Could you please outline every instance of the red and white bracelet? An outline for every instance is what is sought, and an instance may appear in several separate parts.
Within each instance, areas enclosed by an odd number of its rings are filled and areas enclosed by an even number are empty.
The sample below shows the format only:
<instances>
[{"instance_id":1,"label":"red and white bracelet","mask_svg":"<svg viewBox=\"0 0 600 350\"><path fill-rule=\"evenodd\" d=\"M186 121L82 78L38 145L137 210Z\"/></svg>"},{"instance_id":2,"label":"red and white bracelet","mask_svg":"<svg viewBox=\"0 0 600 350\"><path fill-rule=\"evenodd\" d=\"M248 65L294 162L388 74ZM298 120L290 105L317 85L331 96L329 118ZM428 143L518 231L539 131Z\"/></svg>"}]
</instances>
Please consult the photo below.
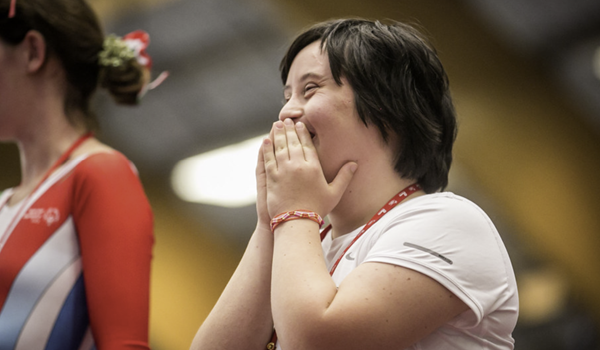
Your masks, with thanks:
<instances>
[{"instance_id":1,"label":"red and white bracelet","mask_svg":"<svg viewBox=\"0 0 600 350\"><path fill-rule=\"evenodd\" d=\"M279 214L274 217L271 221L271 231L275 232L274 231L277 226L282 223L286 221L294 220L299 219L309 219L319 224L319 228L323 227L324 221L316 212L304 210L293 210L295 211L290 211Z\"/></svg>"}]
</instances>

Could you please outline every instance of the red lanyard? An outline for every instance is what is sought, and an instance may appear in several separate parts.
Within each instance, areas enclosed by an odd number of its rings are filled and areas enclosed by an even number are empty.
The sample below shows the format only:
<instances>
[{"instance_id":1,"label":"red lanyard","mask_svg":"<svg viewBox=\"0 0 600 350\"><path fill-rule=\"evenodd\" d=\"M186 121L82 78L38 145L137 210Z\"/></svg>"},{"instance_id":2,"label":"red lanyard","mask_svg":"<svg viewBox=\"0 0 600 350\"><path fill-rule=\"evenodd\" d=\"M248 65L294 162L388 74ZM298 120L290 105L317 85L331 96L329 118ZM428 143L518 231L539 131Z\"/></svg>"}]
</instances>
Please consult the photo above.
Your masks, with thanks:
<instances>
[{"instance_id":1,"label":"red lanyard","mask_svg":"<svg viewBox=\"0 0 600 350\"><path fill-rule=\"evenodd\" d=\"M371 219L355 237L338 258L330 270L330 275L332 276L341 260L346 253L359 238L372 226L388 212L409 196L421 189L420 184L412 184L402 190L389 200ZM275 345L277 340L277 335L275 330L274 330L271 341L267 345L267 349L270 350L275 349ZM323 240L333 226L329 225L321 232L321 240Z\"/></svg>"},{"instance_id":2,"label":"red lanyard","mask_svg":"<svg viewBox=\"0 0 600 350\"><path fill-rule=\"evenodd\" d=\"M7 229L8 230L12 227L16 220L20 215L22 211L26 206L26 202L58 167L62 165L71 155L75 149L81 145L84 141L91 137L92 137L93 133L89 132L82 136L72 144L68 150L64 152L61 156L52 166L46 173L42 179L23 201L23 206L19 210L12 220ZM2 203L0 203L0 211L10 198L10 196ZM8 237L4 236L3 241Z\"/></svg>"},{"instance_id":3,"label":"red lanyard","mask_svg":"<svg viewBox=\"0 0 600 350\"><path fill-rule=\"evenodd\" d=\"M382 217L389 211L409 196L417 191L421 189L420 184L414 184L409 186L402 190L388 201L371 219L356 236L346 248L343 252L339 257L332 267L330 271L330 275L333 275L336 269L342 258L346 253L359 238L373 225ZM329 225L321 232L321 240L323 240L327 234L331 229L331 225Z\"/></svg>"}]
</instances>

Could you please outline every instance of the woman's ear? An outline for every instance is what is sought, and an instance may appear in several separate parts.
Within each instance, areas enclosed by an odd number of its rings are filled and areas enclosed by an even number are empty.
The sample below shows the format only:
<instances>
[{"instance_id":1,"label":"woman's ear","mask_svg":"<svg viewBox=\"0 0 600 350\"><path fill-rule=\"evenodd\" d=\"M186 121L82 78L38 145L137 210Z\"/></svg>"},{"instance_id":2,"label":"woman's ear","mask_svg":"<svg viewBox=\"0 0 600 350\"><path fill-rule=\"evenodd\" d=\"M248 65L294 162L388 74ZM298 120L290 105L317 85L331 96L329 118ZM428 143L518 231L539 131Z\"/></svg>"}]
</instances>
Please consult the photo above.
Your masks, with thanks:
<instances>
[{"instance_id":1,"label":"woman's ear","mask_svg":"<svg viewBox=\"0 0 600 350\"><path fill-rule=\"evenodd\" d=\"M44 64L46 60L46 43L44 38L40 32L34 30L30 30L25 36L24 40L21 43L23 46L27 67L27 71L30 73L34 73L40 70Z\"/></svg>"}]
</instances>

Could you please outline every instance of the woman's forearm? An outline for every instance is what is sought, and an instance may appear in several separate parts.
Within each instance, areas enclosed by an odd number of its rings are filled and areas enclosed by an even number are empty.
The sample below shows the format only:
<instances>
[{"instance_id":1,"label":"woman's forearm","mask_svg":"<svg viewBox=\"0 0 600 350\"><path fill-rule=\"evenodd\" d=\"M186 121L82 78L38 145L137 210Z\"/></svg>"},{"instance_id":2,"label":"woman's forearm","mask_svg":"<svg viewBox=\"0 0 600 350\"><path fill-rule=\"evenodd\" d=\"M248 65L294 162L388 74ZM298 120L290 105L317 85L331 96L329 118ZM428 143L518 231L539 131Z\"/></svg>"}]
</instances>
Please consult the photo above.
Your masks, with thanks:
<instances>
[{"instance_id":1,"label":"woman's forearm","mask_svg":"<svg viewBox=\"0 0 600 350\"><path fill-rule=\"evenodd\" d=\"M318 225L310 220L294 220L282 224L276 233L273 263L272 300L273 318L282 346L293 349L298 347L303 348L303 343L308 339L315 340L323 322L326 310L336 295L336 287L325 266L321 245Z\"/></svg>"},{"instance_id":2,"label":"woman's forearm","mask_svg":"<svg viewBox=\"0 0 600 350\"><path fill-rule=\"evenodd\" d=\"M215 306L198 331L191 346L191 350L230 349L234 350L243 349L251 349L264 350L273 330L270 303L270 289L273 243L271 231L257 228L251 238L240 263Z\"/></svg>"}]
</instances>

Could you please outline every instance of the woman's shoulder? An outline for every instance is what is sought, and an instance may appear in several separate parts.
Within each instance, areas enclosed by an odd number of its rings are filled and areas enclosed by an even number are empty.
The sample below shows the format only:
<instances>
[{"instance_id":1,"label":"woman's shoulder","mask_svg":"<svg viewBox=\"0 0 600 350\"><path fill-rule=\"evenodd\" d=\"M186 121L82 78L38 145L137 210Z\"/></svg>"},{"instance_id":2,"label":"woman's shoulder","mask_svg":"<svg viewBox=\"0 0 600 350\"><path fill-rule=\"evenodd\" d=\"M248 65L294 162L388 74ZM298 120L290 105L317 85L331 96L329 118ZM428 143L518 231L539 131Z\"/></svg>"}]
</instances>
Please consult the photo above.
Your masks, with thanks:
<instances>
[{"instance_id":1,"label":"woman's shoulder","mask_svg":"<svg viewBox=\"0 0 600 350\"><path fill-rule=\"evenodd\" d=\"M86 168L104 168L114 166L130 165L131 161L124 155L121 152L114 150L110 151L100 152L82 155L72 160L79 160L77 167Z\"/></svg>"},{"instance_id":2,"label":"woman's shoulder","mask_svg":"<svg viewBox=\"0 0 600 350\"><path fill-rule=\"evenodd\" d=\"M71 161L75 163L75 173L82 174L93 177L103 176L132 174L138 176L137 170L131 161L125 155L111 147L104 144L95 139L92 139L85 143L73 153Z\"/></svg>"},{"instance_id":3,"label":"woman's shoulder","mask_svg":"<svg viewBox=\"0 0 600 350\"><path fill-rule=\"evenodd\" d=\"M468 212L486 217L487 216L481 207L472 201L464 197L451 192L437 192L417 197L407 202L405 206L400 205L398 213L405 212L436 213L439 215L449 215L464 214Z\"/></svg>"},{"instance_id":4,"label":"woman's shoulder","mask_svg":"<svg viewBox=\"0 0 600 350\"><path fill-rule=\"evenodd\" d=\"M467 204L468 205L476 205L472 201L458 194L451 192L448 191L444 192L438 192L426 194L422 196L415 198L415 201L418 200L424 203L441 203L451 205Z\"/></svg>"},{"instance_id":5,"label":"woman's shoulder","mask_svg":"<svg viewBox=\"0 0 600 350\"><path fill-rule=\"evenodd\" d=\"M75 172L78 174L93 178L103 177L126 176L133 176L138 177L139 175L137 170L131 161L121 153L117 151L111 151L109 152L99 152L80 156L81 158L75 168Z\"/></svg>"},{"instance_id":6,"label":"woman's shoulder","mask_svg":"<svg viewBox=\"0 0 600 350\"><path fill-rule=\"evenodd\" d=\"M495 234L497 231L493 222L489 215L479 206L470 200L466 198L451 192L439 192L418 197L398 206L381 220L382 221L381 230L386 231L400 225L403 227L411 227L418 231L438 232L442 229L446 230L452 229L458 232L471 232L476 231L483 232L487 232Z\"/></svg>"},{"instance_id":7,"label":"woman's shoulder","mask_svg":"<svg viewBox=\"0 0 600 350\"><path fill-rule=\"evenodd\" d=\"M133 191L143 192L142 186L138 172L132 162L121 153L115 150L111 150L86 154L82 154L70 161L73 162L72 174L75 188L79 189L92 190L97 193L99 192L114 193L119 191L123 194Z\"/></svg>"}]
</instances>

